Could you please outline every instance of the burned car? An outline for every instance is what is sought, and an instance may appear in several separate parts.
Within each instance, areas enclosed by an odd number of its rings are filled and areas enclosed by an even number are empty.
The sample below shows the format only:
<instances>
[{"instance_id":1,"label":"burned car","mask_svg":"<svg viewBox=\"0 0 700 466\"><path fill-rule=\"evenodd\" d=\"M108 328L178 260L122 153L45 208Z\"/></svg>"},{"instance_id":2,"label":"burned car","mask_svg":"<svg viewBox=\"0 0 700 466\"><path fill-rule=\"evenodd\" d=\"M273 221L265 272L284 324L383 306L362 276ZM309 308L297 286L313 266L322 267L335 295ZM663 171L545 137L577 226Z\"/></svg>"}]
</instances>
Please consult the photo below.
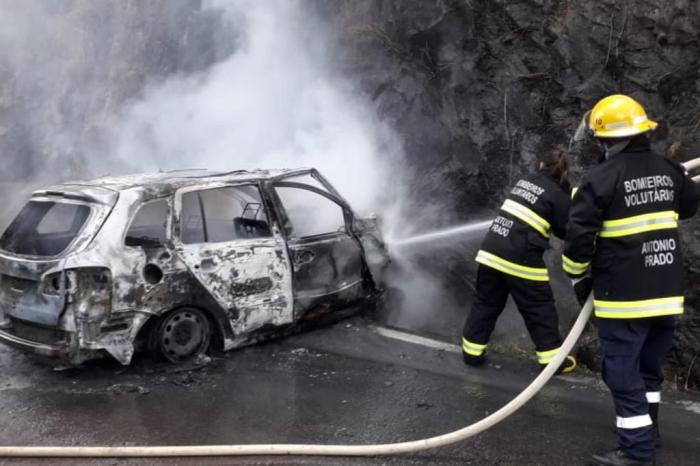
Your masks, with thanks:
<instances>
[{"instance_id":1,"label":"burned car","mask_svg":"<svg viewBox=\"0 0 700 466\"><path fill-rule=\"evenodd\" d=\"M0 238L0 342L35 354L74 365L108 354L125 366L138 348L149 348L173 362L187 361L213 348L227 350L305 327L304 323L326 316L341 316L374 303L381 292L381 275L389 260L374 219L357 219L344 198L314 169L217 172L193 170L103 178L88 182L67 183L36 191Z\"/></svg>"}]
</instances>

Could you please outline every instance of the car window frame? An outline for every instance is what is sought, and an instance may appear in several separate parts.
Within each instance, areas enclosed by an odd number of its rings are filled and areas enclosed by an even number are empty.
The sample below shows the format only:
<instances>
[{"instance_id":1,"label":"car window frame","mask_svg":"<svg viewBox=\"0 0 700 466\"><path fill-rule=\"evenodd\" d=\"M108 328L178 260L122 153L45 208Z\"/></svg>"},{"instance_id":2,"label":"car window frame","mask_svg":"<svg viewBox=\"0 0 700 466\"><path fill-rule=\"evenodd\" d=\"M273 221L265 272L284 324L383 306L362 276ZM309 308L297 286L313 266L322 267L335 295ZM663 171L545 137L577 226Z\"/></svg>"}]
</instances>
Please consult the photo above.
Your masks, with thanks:
<instances>
[{"instance_id":1,"label":"car window frame","mask_svg":"<svg viewBox=\"0 0 700 466\"><path fill-rule=\"evenodd\" d=\"M282 233L288 241L291 239L298 241L314 241L320 239L341 235L346 235L350 237L354 237L354 233L352 229L353 221L353 212L344 200L329 192L317 188L313 186L301 183L277 180L269 184L271 194L274 196L277 209L276 213L279 219ZM276 190L277 187L295 188L313 192L333 202L341 208L345 225L345 231L337 231L302 237L297 237L288 235L284 227L290 221L283 203Z\"/></svg>"},{"instance_id":2,"label":"car window frame","mask_svg":"<svg viewBox=\"0 0 700 466\"><path fill-rule=\"evenodd\" d=\"M252 243L273 240L279 235L275 222L276 220L275 213L266 196L264 186L258 181L245 180L238 182L219 182L185 187L176 191L173 206L173 211L176 217L173 222L173 240L183 246L199 246L208 245L212 246L243 242ZM184 194L217 189L244 187L246 186L253 186L257 188L266 214L270 231L270 236L254 238L238 238L224 241L214 242L208 241L187 243L182 240L182 198Z\"/></svg>"},{"instance_id":3,"label":"car window frame","mask_svg":"<svg viewBox=\"0 0 700 466\"><path fill-rule=\"evenodd\" d=\"M172 201L170 203L171 196L160 197L141 202L138 207L130 217L121 239L121 245L126 248L144 248L144 246L131 246L126 244L126 237L136 217L145 205L161 201L165 201L168 208L168 211L166 217L166 238L163 243L162 247L172 240L172 219L174 210Z\"/></svg>"},{"instance_id":4,"label":"car window frame","mask_svg":"<svg viewBox=\"0 0 700 466\"><path fill-rule=\"evenodd\" d=\"M12 252L0 247L0 251L4 254L27 259L44 261L53 260L63 257L68 254L74 253L78 251L77 246L78 241L83 235L87 234L87 227L93 223L98 215L98 207L94 203L62 196L56 196L42 193L38 195L32 195L25 203L22 208L30 202L47 202L73 204L85 206L89 208L89 213L79 231L77 231L74 237L71 241L59 254L53 255L39 255L23 254ZM89 232L92 240L100 228L97 228ZM6 225L5 230L14 222L14 218ZM5 233L3 231L0 235Z\"/></svg>"}]
</instances>

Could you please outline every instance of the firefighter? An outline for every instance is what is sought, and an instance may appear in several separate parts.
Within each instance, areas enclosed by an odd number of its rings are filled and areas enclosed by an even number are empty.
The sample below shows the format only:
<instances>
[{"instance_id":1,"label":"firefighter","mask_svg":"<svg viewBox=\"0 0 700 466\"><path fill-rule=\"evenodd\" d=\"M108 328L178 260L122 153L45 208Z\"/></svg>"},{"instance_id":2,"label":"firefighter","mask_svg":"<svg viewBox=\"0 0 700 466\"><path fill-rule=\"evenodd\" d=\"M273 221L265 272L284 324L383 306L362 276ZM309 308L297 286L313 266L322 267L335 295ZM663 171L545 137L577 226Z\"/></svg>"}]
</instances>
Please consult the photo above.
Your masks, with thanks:
<instances>
[{"instance_id":1,"label":"firefighter","mask_svg":"<svg viewBox=\"0 0 700 466\"><path fill-rule=\"evenodd\" d=\"M584 119L584 124L596 139L605 155L601 162L584 175L572 202L563 257L563 268L575 281L591 272L602 362L602 377L612 393L617 419L618 448L608 453L593 456L594 463L601 465L654 465L655 439L658 435L658 414L662 381L661 366L672 345L675 315L683 313L683 277L681 249L677 229L679 220L693 216L698 206L698 197L694 184L681 165L651 152L648 135L658 124L647 118L644 107L626 95L611 95L599 101Z\"/></svg>"},{"instance_id":2,"label":"firefighter","mask_svg":"<svg viewBox=\"0 0 700 466\"><path fill-rule=\"evenodd\" d=\"M505 306L508 295L512 295L535 345L538 362L543 369L556 353L562 342L558 327L558 317L549 283L548 272L542 256L549 243L549 238L552 233L560 238L564 236L570 204L570 189L568 179L568 157L561 151L556 149L539 158L536 172L517 182L506 198L484 239L476 258L478 265L475 299L472 308L464 326L462 343L464 363L472 366L481 365L484 361L488 341L497 320ZM569 355L557 372L571 372L576 366L576 360Z\"/></svg>"}]
</instances>

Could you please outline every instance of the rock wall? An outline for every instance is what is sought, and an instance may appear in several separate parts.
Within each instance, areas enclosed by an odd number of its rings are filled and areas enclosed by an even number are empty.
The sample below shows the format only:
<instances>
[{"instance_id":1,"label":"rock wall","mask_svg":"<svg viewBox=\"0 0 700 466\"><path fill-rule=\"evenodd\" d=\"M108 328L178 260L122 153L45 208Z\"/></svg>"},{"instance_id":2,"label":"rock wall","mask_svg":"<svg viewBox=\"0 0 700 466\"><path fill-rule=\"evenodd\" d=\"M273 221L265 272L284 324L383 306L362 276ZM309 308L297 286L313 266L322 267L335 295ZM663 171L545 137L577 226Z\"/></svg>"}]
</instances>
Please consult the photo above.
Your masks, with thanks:
<instances>
[{"instance_id":1,"label":"rock wall","mask_svg":"<svg viewBox=\"0 0 700 466\"><path fill-rule=\"evenodd\" d=\"M654 135L654 149L681 160L700 155L700 3L692 0L658 1L508 0L440 0L415 2L352 0L337 8L320 1L319 9L332 21L347 52L343 65L344 72L358 76L364 89L372 95L381 114L392 121L405 140L406 163L413 168L415 190L427 203L441 202L453 210L455 219L471 219L485 207L497 208L510 181L531 169L537 153L555 146L565 148L583 113L604 95L617 92L632 95L645 105L650 116L661 123ZM684 223L682 235L687 252L685 261L688 273L687 312L680 320L678 336L672 358L678 370L674 375L679 386L700 382L700 302L696 296L700 285L700 223L695 220ZM591 162L589 147L574 147L572 154L580 174ZM571 301L563 297L566 317L571 317ZM452 270L446 282L454 281Z\"/></svg>"}]
</instances>

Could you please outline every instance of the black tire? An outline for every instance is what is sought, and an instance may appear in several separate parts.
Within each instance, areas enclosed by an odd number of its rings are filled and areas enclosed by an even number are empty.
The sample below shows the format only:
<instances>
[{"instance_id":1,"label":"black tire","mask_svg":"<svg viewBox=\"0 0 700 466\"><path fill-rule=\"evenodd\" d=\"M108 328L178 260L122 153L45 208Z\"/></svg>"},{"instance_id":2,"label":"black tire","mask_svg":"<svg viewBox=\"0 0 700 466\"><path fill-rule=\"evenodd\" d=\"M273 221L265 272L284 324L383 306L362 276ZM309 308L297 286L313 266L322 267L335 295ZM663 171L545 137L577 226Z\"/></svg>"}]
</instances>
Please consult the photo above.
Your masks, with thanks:
<instances>
[{"instance_id":1,"label":"black tire","mask_svg":"<svg viewBox=\"0 0 700 466\"><path fill-rule=\"evenodd\" d=\"M209 348L211 339L210 323L206 315L200 310L193 308L179 308L162 317L155 329L154 340L159 351L165 359L173 363L181 363L189 361L207 352Z\"/></svg>"}]
</instances>

